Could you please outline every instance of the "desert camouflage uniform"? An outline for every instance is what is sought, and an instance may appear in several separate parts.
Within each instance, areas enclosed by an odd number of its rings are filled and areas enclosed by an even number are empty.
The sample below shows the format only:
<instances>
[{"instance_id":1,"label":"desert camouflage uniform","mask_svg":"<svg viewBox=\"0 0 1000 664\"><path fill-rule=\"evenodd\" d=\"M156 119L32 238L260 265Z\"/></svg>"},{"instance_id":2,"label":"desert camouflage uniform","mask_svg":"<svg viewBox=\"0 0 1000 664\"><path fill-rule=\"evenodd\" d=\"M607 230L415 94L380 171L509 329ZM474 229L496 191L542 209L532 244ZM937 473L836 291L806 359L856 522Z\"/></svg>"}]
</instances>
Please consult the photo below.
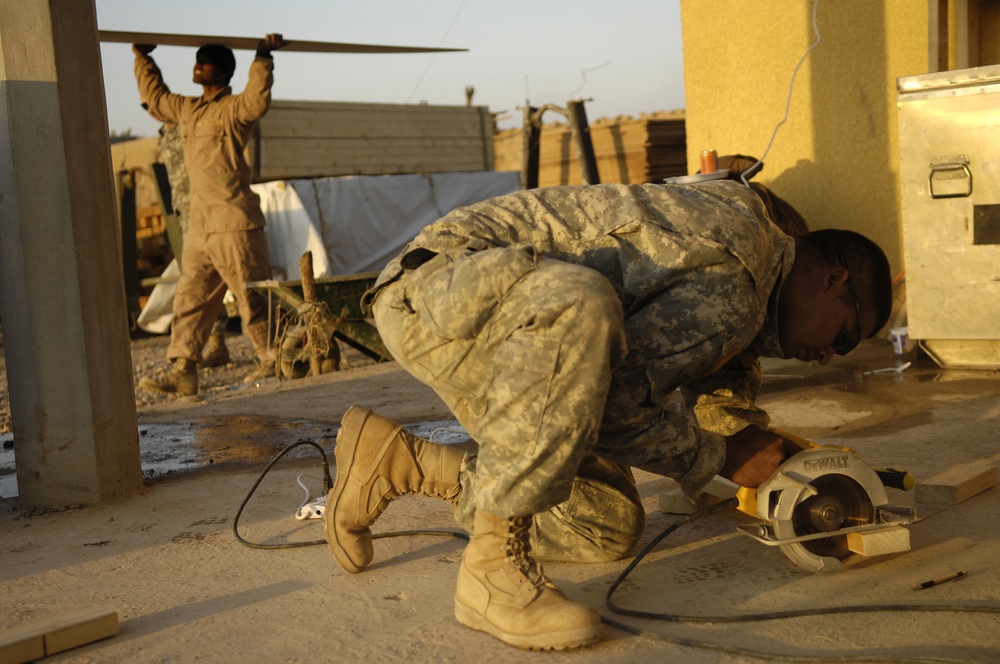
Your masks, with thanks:
<instances>
[{"instance_id":1,"label":"desert camouflage uniform","mask_svg":"<svg viewBox=\"0 0 1000 664\"><path fill-rule=\"evenodd\" d=\"M770 222L758 197L741 184L712 181L698 186L614 185L522 191L454 211L423 230L383 272L367 298L385 344L404 368L437 391L479 446L478 458L466 460L458 517L463 524L475 508L502 515L535 514L543 538L546 521L582 547L642 534L641 506L636 493L627 491L629 466L672 477L692 496L724 465L725 435L752 423L767 425L767 415L753 405L760 379L758 356L778 356L776 287L794 260L794 241ZM574 482L591 465L593 454L605 463L605 473ZM680 389L688 406L678 401Z\"/></svg>"},{"instance_id":2,"label":"desert camouflage uniform","mask_svg":"<svg viewBox=\"0 0 1000 664\"><path fill-rule=\"evenodd\" d=\"M262 363L269 359L267 299L261 294L246 288L245 283L271 278L271 269L260 201L250 187L252 174L244 153L255 123L266 114L270 106L274 64L270 57L256 57L250 65L247 86L237 95L228 85L208 96L190 97L172 93L162 80L161 72L151 56L136 55L134 70L141 99L145 99L151 112L180 127L189 182L190 203L181 261L181 274L176 287L168 359L182 358L197 362L221 310L227 287L236 299L245 331Z\"/></svg>"},{"instance_id":3,"label":"desert camouflage uniform","mask_svg":"<svg viewBox=\"0 0 1000 664\"><path fill-rule=\"evenodd\" d=\"M159 131L158 147L161 159L166 169L171 192L171 202L183 236L187 233L190 188L187 170L184 160L183 141L182 133L179 124L163 124Z\"/></svg>"}]
</instances>

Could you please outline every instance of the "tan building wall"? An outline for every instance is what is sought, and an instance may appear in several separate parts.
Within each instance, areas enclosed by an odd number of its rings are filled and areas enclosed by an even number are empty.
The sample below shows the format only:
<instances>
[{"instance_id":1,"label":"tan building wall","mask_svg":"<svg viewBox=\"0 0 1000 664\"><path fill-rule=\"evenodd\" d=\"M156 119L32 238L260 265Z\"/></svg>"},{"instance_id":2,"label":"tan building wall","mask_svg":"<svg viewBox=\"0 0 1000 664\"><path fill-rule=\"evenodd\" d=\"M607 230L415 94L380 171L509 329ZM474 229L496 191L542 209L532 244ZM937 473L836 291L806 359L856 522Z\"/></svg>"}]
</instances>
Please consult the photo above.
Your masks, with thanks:
<instances>
[{"instance_id":1,"label":"tan building wall","mask_svg":"<svg viewBox=\"0 0 1000 664\"><path fill-rule=\"evenodd\" d=\"M811 229L835 227L863 232L885 248L895 274L903 268L898 177L899 164L895 78L929 71L928 31L929 3L925 0L820 0L817 15L821 41L799 68L791 98L788 120L779 128L763 170L755 179L786 199L802 213ZM698 169L700 149L717 149L719 154L763 155L776 125L783 119L792 71L813 40L813 0L682 0L688 158L690 172Z\"/></svg>"}]
</instances>

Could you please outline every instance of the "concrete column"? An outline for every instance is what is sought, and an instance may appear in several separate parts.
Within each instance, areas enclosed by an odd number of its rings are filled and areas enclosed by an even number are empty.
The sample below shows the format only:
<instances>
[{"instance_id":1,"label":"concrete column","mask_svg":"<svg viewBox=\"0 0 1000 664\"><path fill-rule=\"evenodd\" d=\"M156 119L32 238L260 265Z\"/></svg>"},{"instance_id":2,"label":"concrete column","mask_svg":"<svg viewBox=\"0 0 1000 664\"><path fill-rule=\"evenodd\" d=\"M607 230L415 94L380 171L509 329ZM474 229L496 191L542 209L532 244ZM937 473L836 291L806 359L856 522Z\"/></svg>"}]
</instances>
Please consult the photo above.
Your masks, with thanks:
<instances>
[{"instance_id":1,"label":"concrete column","mask_svg":"<svg viewBox=\"0 0 1000 664\"><path fill-rule=\"evenodd\" d=\"M142 484L126 309L94 1L0 0L0 304L13 424L19 503L24 508L50 508L93 503L140 492Z\"/></svg>"}]
</instances>

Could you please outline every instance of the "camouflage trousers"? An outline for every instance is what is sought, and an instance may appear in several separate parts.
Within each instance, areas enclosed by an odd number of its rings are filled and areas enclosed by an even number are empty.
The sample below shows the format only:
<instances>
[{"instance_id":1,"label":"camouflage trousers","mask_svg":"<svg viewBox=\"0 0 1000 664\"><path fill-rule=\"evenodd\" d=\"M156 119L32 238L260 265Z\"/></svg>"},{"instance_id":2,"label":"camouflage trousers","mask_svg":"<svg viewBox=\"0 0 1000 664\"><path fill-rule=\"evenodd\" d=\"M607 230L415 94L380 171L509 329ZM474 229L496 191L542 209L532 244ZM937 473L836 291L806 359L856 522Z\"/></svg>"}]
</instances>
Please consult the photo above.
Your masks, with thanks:
<instances>
[{"instance_id":1,"label":"camouflage trousers","mask_svg":"<svg viewBox=\"0 0 1000 664\"><path fill-rule=\"evenodd\" d=\"M586 456L578 470L568 499L559 504L533 516L534 526L532 545L534 555L538 560L592 563L619 560L628 556L643 534L645 523L645 515L631 469L591 454ZM453 513L456 521L471 534L475 511L476 467L476 454L466 454L460 475L461 490Z\"/></svg>"},{"instance_id":2,"label":"camouflage trousers","mask_svg":"<svg viewBox=\"0 0 1000 664\"><path fill-rule=\"evenodd\" d=\"M381 288L372 307L382 340L402 367L435 390L479 445L473 492L476 508L498 515L535 515L571 500L578 470L596 443L614 367L626 354L623 314L618 296L606 278L589 268L537 256L530 245L516 246L438 255Z\"/></svg>"}]
</instances>

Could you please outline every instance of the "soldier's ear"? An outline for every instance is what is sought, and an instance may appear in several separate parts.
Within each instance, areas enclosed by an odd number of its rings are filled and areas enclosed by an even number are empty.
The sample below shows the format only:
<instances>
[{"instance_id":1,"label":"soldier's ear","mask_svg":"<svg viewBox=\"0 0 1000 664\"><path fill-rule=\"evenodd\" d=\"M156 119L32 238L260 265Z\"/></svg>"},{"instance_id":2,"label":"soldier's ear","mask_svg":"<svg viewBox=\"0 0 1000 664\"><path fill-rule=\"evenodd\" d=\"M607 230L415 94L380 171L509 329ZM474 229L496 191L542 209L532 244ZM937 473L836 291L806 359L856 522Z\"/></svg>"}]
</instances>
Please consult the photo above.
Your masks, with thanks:
<instances>
[{"instance_id":1,"label":"soldier's ear","mask_svg":"<svg viewBox=\"0 0 1000 664\"><path fill-rule=\"evenodd\" d=\"M825 268L822 283L822 292L827 292L831 290L839 290L841 284L845 283L849 277L847 270L841 266Z\"/></svg>"}]
</instances>

